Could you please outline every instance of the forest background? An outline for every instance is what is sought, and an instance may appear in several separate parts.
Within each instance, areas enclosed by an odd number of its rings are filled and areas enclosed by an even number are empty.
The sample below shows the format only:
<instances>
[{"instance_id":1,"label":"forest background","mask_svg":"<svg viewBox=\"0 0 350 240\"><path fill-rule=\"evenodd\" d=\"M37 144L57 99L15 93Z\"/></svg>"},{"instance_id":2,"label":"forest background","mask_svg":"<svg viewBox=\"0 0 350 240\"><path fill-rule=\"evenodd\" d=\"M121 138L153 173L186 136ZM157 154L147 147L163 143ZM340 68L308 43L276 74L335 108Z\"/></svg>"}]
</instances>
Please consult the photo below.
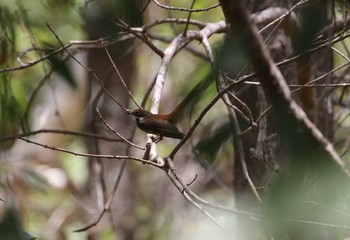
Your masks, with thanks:
<instances>
[{"instance_id":1,"label":"forest background","mask_svg":"<svg viewBox=\"0 0 350 240\"><path fill-rule=\"evenodd\" d=\"M347 1L316 0L286 1L228 1L140 0L136 1L110 0L42 0L36 1L2 0L0 4L0 205L1 212L0 235L6 239L268 239L350 239L349 135L350 129L349 6ZM179 113L176 125L186 136L181 140L165 138L155 145L152 137L138 129L130 111L141 107L156 113L169 113L184 99L188 100Z\"/></svg>"}]
</instances>

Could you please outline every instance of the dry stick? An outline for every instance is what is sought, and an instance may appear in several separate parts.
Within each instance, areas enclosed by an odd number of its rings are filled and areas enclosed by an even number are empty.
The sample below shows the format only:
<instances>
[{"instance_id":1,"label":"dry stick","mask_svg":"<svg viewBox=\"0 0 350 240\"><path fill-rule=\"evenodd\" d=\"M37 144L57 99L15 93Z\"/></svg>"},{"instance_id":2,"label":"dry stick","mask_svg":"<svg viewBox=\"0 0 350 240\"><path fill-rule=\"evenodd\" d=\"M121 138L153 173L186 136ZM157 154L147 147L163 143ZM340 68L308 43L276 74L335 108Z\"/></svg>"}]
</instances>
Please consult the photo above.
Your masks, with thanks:
<instances>
[{"instance_id":1,"label":"dry stick","mask_svg":"<svg viewBox=\"0 0 350 240\"><path fill-rule=\"evenodd\" d=\"M267 105L266 105L266 109L262 112L255 122L255 124L258 124L259 126L259 131L267 131L263 129L266 127L262 127L260 128L261 125L266 124L265 121L265 116L272 107L271 105L267 107ZM240 137L249 132L253 129L251 125L250 127L249 127L241 132ZM259 136L258 134L258 140L257 140L259 143ZM262 135L260 139L263 139L263 137ZM264 123L260 123L261 120ZM260 110L264 109L264 107ZM264 105L265 107L265 104L263 104ZM265 95L264 96L265 98Z\"/></svg>"},{"instance_id":2,"label":"dry stick","mask_svg":"<svg viewBox=\"0 0 350 240\"><path fill-rule=\"evenodd\" d=\"M221 229L232 239L233 239L233 237L226 228L207 211L204 207L193 200L191 195L190 195L186 189L189 189L187 185L182 182L178 176L176 172L175 168L171 159L167 158L165 161L170 170L166 172L169 178L173 184L179 191L189 203L198 209L203 215L207 217L217 226Z\"/></svg>"},{"instance_id":3,"label":"dry stick","mask_svg":"<svg viewBox=\"0 0 350 240\"><path fill-rule=\"evenodd\" d=\"M350 62L350 59L337 49L336 48L332 46L331 49L337 53L348 62Z\"/></svg>"},{"instance_id":4,"label":"dry stick","mask_svg":"<svg viewBox=\"0 0 350 240\"><path fill-rule=\"evenodd\" d=\"M131 92L127 86L121 75L112 58L108 50L106 49L108 48L104 48L109 59L113 66L113 67L117 74L122 84L127 92L129 96L138 107L141 108L141 107L133 96Z\"/></svg>"},{"instance_id":5,"label":"dry stick","mask_svg":"<svg viewBox=\"0 0 350 240\"><path fill-rule=\"evenodd\" d=\"M131 156L115 155L95 154L83 153L71 151L63 148L50 146L48 145L39 143L22 137L18 137L18 139L22 140L28 143L43 147L44 148L66 153L76 156L87 157L95 157L109 159L117 159L124 160L122 159L130 160L134 160L142 163L151 165L159 168L163 168L163 165L158 164L138 157Z\"/></svg>"},{"instance_id":6,"label":"dry stick","mask_svg":"<svg viewBox=\"0 0 350 240\"><path fill-rule=\"evenodd\" d=\"M302 4L308 1L305 0L301 0L289 9L284 14L277 18L273 21L268 24L258 31L261 32L262 32L269 28L271 26L278 22L282 21L283 19L287 17L298 7Z\"/></svg>"},{"instance_id":7,"label":"dry stick","mask_svg":"<svg viewBox=\"0 0 350 240\"><path fill-rule=\"evenodd\" d=\"M141 147L131 142L125 138L120 134L113 129L105 120L102 116L98 108L96 106L96 109L95 109L99 116L101 120L107 128L119 137L126 143L127 143L132 146L141 150L145 150L145 148L143 147Z\"/></svg>"},{"instance_id":8,"label":"dry stick","mask_svg":"<svg viewBox=\"0 0 350 240\"><path fill-rule=\"evenodd\" d=\"M199 12L208 11L212 9L216 8L220 6L220 4L216 4L216 5L206 8L196 9L192 9L177 7L168 6L160 3L156 0L152 0L155 4L162 8L169 10L183 11L190 12Z\"/></svg>"},{"instance_id":9,"label":"dry stick","mask_svg":"<svg viewBox=\"0 0 350 240\"><path fill-rule=\"evenodd\" d=\"M306 224L318 226L325 227L340 229L349 231L350 229L350 227L348 226L335 224L329 223L320 222L308 220L297 219L293 218L289 218L284 220L287 222L292 222Z\"/></svg>"},{"instance_id":10,"label":"dry stick","mask_svg":"<svg viewBox=\"0 0 350 240\"><path fill-rule=\"evenodd\" d=\"M100 80L94 71L95 70L93 70L89 68L84 65L78 60L67 50L58 36L53 30L47 22L46 24L49 29L54 35L60 44L64 49L69 56L74 60L82 67L91 74L92 74L95 79L104 90L111 99L121 108L125 111L125 112L130 113L130 110L126 108L113 97L109 91L105 88Z\"/></svg>"},{"instance_id":11,"label":"dry stick","mask_svg":"<svg viewBox=\"0 0 350 240\"><path fill-rule=\"evenodd\" d=\"M240 128L236 115L234 111L231 111L230 116L232 119L234 126L235 130L234 131L234 139L235 139L238 152L239 158L241 162L243 174L247 181L256 198L258 199L259 203L262 203L262 200L252 179L251 179L245 159L245 155L242 141L240 137L239 136L241 133Z\"/></svg>"},{"instance_id":12,"label":"dry stick","mask_svg":"<svg viewBox=\"0 0 350 240\"><path fill-rule=\"evenodd\" d=\"M198 20L191 19L187 20L189 19L170 18L165 18L163 19L158 19L152 22L145 24L142 28L143 31L147 31L149 29L154 27L155 26L165 23L169 23L184 24L190 24L196 26L200 28L204 28L206 25L207 24L203 22Z\"/></svg>"},{"instance_id":13,"label":"dry stick","mask_svg":"<svg viewBox=\"0 0 350 240\"><path fill-rule=\"evenodd\" d=\"M349 65L350 65L350 63L348 62L345 63L341 65L336 68L332 69L331 71L327 72L324 74L318 77L311 81L310 81L301 87L293 90L292 93L302 90L300 89L303 87L313 86L313 82L314 83L320 80L321 80L327 76L335 72L340 69ZM332 85L330 84L329 84L327 85ZM292 85L290 86L295 86L293 85Z\"/></svg>"},{"instance_id":14,"label":"dry stick","mask_svg":"<svg viewBox=\"0 0 350 240\"><path fill-rule=\"evenodd\" d=\"M105 172L103 166L102 159L100 158L95 158L95 162L93 158L92 160L92 166L96 175L97 175L98 178L99 186L97 182L96 184L96 188L95 188L97 199L97 203L98 207L102 207L103 203L106 201L107 197L107 189L105 179ZM102 88L100 88L92 102L92 108L96 108L100 99L103 94L104 93ZM97 131L97 119L96 115L94 111L91 111L92 117L92 122L91 127L93 132L96 133ZM95 153L97 154L101 154L100 150L99 143L96 138L95 140L94 138L93 144L95 148ZM101 187L101 191L99 191L99 187ZM105 79L106 80L108 76L108 74ZM102 198L100 197L102 192Z\"/></svg>"},{"instance_id":15,"label":"dry stick","mask_svg":"<svg viewBox=\"0 0 350 240\"><path fill-rule=\"evenodd\" d=\"M199 51L195 48L190 46L186 46L183 48L195 56L200 58L204 60L208 60L206 55ZM171 43L173 40L173 38L165 37L152 33L148 33L148 36L152 39L160 41L166 43Z\"/></svg>"},{"instance_id":16,"label":"dry stick","mask_svg":"<svg viewBox=\"0 0 350 240\"><path fill-rule=\"evenodd\" d=\"M234 208L230 208L217 204L207 201L201 198L190 189L183 181L177 173L173 162L170 158L165 158L166 165L169 169L173 177L175 178L176 182L180 184L181 186L180 192L183 193L187 193L192 199L201 204L210 208L230 213L249 217L253 219L258 218L256 217L261 217L262 215L250 212L238 210ZM170 178L169 172L169 170L167 173Z\"/></svg>"},{"instance_id":17,"label":"dry stick","mask_svg":"<svg viewBox=\"0 0 350 240\"><path fill-rule=\"evenodd\" d=\"M237 112L243 119L243 120L249 124L252 122L250 118L243 113L239 108L232 104L230 100L225 98L222 99L226 106L231 108Z\"/></svg>"},{"instance_id":18,"label":"dry stick","mask_svg":"<svg viewBox=\"0 0 350 240\"><path fill-rule=\"evenodd\" d=\"M0 138L0 142L7 141L8 141L19 138L19 137L23 137L40 134L43 133L53 133L67 135L80 136L85 137L98 139L113 142L120 142L123 140L119 139L111 138L96 134L90 133L80 132L63 130L49 129L39 129L41 130L31 131L32 132L23 133L11 136L4 137Z\"/></svg>"},{"instance_id":19,"label":"dry stick","mask_svg":"<svg viewBox=\"0 0 350 240\"><path fill-rule=\"evenodd\" d=\"M248 115L249 116L245 116L249 119L249 123L252 125L250 126L256 127L256 123L254 121L252 113L250 109L246 103L245 103L240 99L232 92L229 92L228 95L232 97L240 104L243 109Z\"/></svg>"},{"instance_id":20,"label":"dry stick","mask_svg":"<svg viewBox=\"0 0 350 240\"><path fill-rule=\"evenodd\" d=\"M350 83L326 83L324 84L314 84L308 85L292 84L288 85L289 87L294 88L321 88L330 87L334 88L339 87L343 87L345 88L350 86Z\"/></svg>"},{"instance_id":21,"label":"dry stick","mask_svg":"<svg viewBox=\"0 0 350 240\"><path fill-rule=\"evenodd\" d=\"M129 25L128 25L120 19L119 18L119 22L114 22L116 25L122 28L126 31L130 33L141 40L152 49L155 53L161 57L163 57L163 53L162 50L152 43L147 35L147 33L141 28L130 28Z\"/></svg>"},{"instance_id":22,"label":"dry stick","mask_svg":"<svg viewBox=\"0 0 350 240\"><path fill-rule=\"evenodd\" d=\"M168 176L171 181L175 187L179 190L187 201L196 208L205 216L211 220L214 224L224 231L227 236L231 238L229 239L234 239L230 232L213 216L201 205L191 199L191 197L185 192L181 192L183 190L179 184L175 181L172 176L168 174Z\"/></svg>"},{"instance_id":23,"label":"dry stick","mask_svg":"<svg viewBox=\"0 0 350 240\"><path fill-rule=\"evenodd\" d=\"M189 24L189 19L190 21L192 12L189 12L187 20L185 27L185 29L183 33L183 36L187 37L186 36ZM192 3L190 9L192 9L194 5L196 0L192 0Z\"/></svg>"},{"instance_id":24,"label":"dry stick","mask_svg":"<svg viewBox=\"0 0 350 240\"><path fill-rule=\"evenodd\" d=\"M259 85L257 88L257 96L259 103L259 112L260 116L258 120L261 120L258 125L258 133L257 137L256 146L252 153L254 157L255 157L262 160L264 159L264 147L263 142L266 140L267 136L267 118L265 114L266 110L268 107L263 89Z\"/></svg>"},{"instance_id":25,"label":"dry stick","mask_svg":"<svg viewBox=\"0 0 350 240\"><path fill-rule=\"evenodd\" d=\"M346 52L348 56L350 55L350 51L349 51L348 47L344 41L341 41L342 48L345 49Z\"/></svg>"},{"instance_id":26,"label":"dry stick","mask_svg":"<svg viewBox=\"0 0 350 240\"><path fill-rule=\"evenodd\" d=\"M110 210L110 205L116 193L119 186L120 181L126 166L127 161L125 160L124 160L120 168L117 178L116 183L114 184L112 192L108 200L105 204L103 209L98 217L96 221L82 228L73 231L76 232L81 232L86 231L91 228L97 225L103 217L104 213Z\"/></svg>"},{"instance_id":27,"label":"dry stick","mask_svg":"<svg viewBox=\"0 0 350 240\"><path fill-rule=\"evenodd\" d=\"M17 57L17 61L19 62L21 66L24 66L31 63L32 62L26 62L22 60L27 54L33 51L39 51L44 52L46 51L42 49L37 47L30 47L21 52L19 56ZM44 58L42 57L40 58L38 59L40 59Z\"/></svg>"},{"instance_id":28,"label":"dry stick","mask_svg":"<svg viewBox=\"0 0 350 240\"><path fill-rule=\"evenodd\" d=\"M16 59L22 64L20 66L1 69L0 68L0 73L6 72L10 72L22 70L29 68L49 58L49 57L61 52L65 51L65 48L68 49L72 47L77 45L82 47L78 47L75 49L91 49L102 48L113 44L117 42L125 41L133 38L135 37L131 34L122 33L117 39L113 41L109 41L109 39L113 39L116 38L115 36L96 40L76 41L76 40L68 42L68 44L36 60L34 60L30 62L25 63L21 60L28 51L28 49L22 52L20 56Z\"/></svg>"}]
</instances>

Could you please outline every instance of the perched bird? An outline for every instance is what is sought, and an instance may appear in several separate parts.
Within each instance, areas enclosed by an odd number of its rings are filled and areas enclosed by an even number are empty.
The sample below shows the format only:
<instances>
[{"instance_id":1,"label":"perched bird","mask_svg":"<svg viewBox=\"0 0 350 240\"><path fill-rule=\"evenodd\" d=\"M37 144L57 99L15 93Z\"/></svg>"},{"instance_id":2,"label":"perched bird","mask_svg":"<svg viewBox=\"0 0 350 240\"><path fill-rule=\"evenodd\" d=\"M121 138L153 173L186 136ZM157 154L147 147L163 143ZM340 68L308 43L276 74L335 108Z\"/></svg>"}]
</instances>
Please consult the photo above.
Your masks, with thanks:
<instances>
[{"instance_id":1,"label":"perched bird","mask_svg":"<svg viewBox=\"0 0 350 240\"><path fill-rule=\"evenodd\" d=\"M199 82L173 110L170 114L154 114L148 111L141 109L137 109L129 113L136 117L137 126L142 130L148 133L154 134L159 136L156 142L158 142L164 137L180 139L184 137L183 133L179 131L175 124L181 117L185 115L187 110L194 105L196 101L198 101L201 94L211 83L213 79L213 74L207 74L203 80Z\"/></svg>"},{"instance_id":2,"label":"perched bird","mask_svg":"<svg viewBox=\"0 0 350 240\"><path fill-rule=\"evenodd\" d=\"M172 122L171 116L169 113L168 115L154 114L148 111L141 109L137 109L133 111L130 113L134 116L135 116L138 128L145 132L152 134L158 135L159 137L160 138L155 141L158 142L164 137L166 137L178 139L182 139L184 136L184 134L178 130L178 129Z\"/></svg>"}]
</instances>

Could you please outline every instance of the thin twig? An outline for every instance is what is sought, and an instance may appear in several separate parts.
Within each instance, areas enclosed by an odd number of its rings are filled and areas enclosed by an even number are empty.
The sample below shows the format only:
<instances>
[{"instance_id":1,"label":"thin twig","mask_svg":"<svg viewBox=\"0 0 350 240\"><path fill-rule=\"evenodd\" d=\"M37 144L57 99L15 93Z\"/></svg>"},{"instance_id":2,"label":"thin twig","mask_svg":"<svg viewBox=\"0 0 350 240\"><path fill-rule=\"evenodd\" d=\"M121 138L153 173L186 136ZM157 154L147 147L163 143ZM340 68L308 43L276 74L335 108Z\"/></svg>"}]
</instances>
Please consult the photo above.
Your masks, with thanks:
<instances>
[{"instance_id":1,"label":"thin twig","mask_svg":"<svg viewBox=\"0 0 350 240\"><path fill-rule=\"evenodd\" d=\"M250 124L256 127L256 123L254 121L252 113L250 109L247 105L246 103L245 103L240 99L232 92L229 92L228 95L232 97L237 103L239 103L244 110L248 115L249 116L245 116L248 118Z\"/></svg>"},{"instance_id":2,"label":"thin twig","mask_svg":"<svg viewBox=\"0 0 350 240\"><path fill-rule=\"evenodd\" d=\"M262 203L262 200L253 181L250 176L247 165L246 163L244 150L242 141L240 137L239 136L241 133L239 124L236 115L234 111L230 111L230 116L232 119L235 130L234 132L235 136L234 137L234 141L236 141L236 144L238 153L237 153L241 162L243 174L247 181L253 193L260 203Z\"/></svg>"},{"instance_id":3,"label":"thin twig","mask_svg":"<svg viewBox=\"0 0 350 240\"><path fill-rule=\"evenodd\" d=\"M18 139L22 140L28 143L43 147L43 148L66 153L76 156L87 157L95 157L108 159L133 160L146 164L148 164L159 168L163 168L163 165L158 164L154 162L143 159L138 157L130 156L114 155L94 154L76 152L65 149L59 147L55 147L44 144L39 143L22 137L18 137Z\"/></svg>"},{"instance_id":4,"label":"thin twig","mask_svg":"<svg viewBox=\"0 0 350 240\"><path fill-rule=\"evenodd\" d=\"M350 62L350 59L337 49L336 48L332 46L331 49L341 56L343 58L348 62Z\"/></svg>"},{"instance_id":5,"label":"thin twig","mask_svg":"<svg viewBox=\"0 0 350 240\"><path fill-rule=\"evenodd\" d=\"M249 217L253 219L255 219L259 217L262 217L262 215L253 213L252 212L242 211L234 208L230 208L217 204L207 201L201 198L190 189L184 182L179 175L178 175L173 162L170 158L165 158L165 164L168 168L175 179L181 186L182 187L178 190L183 193L186 192L192 199L201 204L202 204L207 207L221 211L228 212L228 213L240 215ZM169 173L168 171L168 176L170 177Z\"/></svg>"},{"instance_id":6,"label":"thin twig","mask_svg":"<svg viewBox=\"0 0 350 240\"><path fill-rule=\"evenodd\" d=\"M104 90L107 94L119 107L125 111L125 112L130 113L130 110L126 108L110 94L108 90L104 87L102 83L96 74L95 71L87 67L78 60L67 50L58 36L53 30L47 22L46 24L49 29L54 35L60 44L69 56L74 60L89 73L92 74L95 79Z\"/></svg>"},{"instance_id":7,"label":"thin twig","mask_svg":"<svg viewBox=\"0 0 350 240\"><path fill-rule=\"evenodd\" d=\"M120 142L123 140L119 139L111 138L96 134L83 132L71 131L66 130L48 129L41 129L39 130L33 131L25 133L23 133L11 136L3 137L0 138L0 142L8 141L16 139L20 137L25 137L39 134L44 133L53 133L67 135L80 136L85 137L98 139L113 142Z\"/></svg>"},{"instance_id":8,"label":"thin twig","mask_svg":"<svg viewBox=\"0 0 350 240\"><path fill-rule=\"evenodd\" d=\"M106 49L108 48L104 48L105 51L109 59L112 64L114 69L118 76L122 84L127 92L129 96L138 107L141 108L141 107L133 96L131 92L125 82L119 71L114 62L108 50Z\"/></svg>"},{"instance_id":9,"label":"thin twig","mask_svg":"<svg viewBox=\"0 0 350 240\"><path fill-rule=\"evenodd\" d=\"M232 239L233 239L233 237L229 231L215 218L201 205L194 201L192 199L187 193L188 192L183 191L184 188L175 181L179 178L177 178L169 174L171 173L167 172L167 174L169 178L173 184L181 193L188 202L196 208L205 216L210 220L217 226L222 230L224 231L224 233ZM169 172L173 172L174 170L173 166L172 168L173 170Z\"/></svg>"},{"instance_id":10,"label":"thin twig","mask_svg":"<svg viewBox=\"0 0 350 240\"><path fill-rule=\"evenodd\" d=\"M115 23L118 26L122 28L126 31L132 34L137 38L141 40L152 49L155 53L161 57L163 57L164 54L162 50L155 45L150 39L148 36L146 31L142 31L144 30L141 28L131 28L125 23L121 20L119 18L119 22Z\"/></svg>"},{"instance_id":11,"label":"thin twig","mask_svg":"<svg viewBox=\"0 0 350 240\"><path fill-rule=\"evenodd\" d=\"M86 226L76 230L73 232L81 232L86 231L91 228L97 225L100 221L105 213L105 212L110 211L110 205L116 193L120 183L121 178L125 169L127 161L125 159L122 163L121 167L120 167L116 182L113 187L112 193L111 194L109 198L105 204L103 209L97 219L92 223Z\"/></svg>"},{"instance_id":12,"label":"thin twig","mask_svg":"<svg viewBox=\"0 0 350 240\"><path fill-rule=\"evenodd\" d=\"M79 40L74 40L70 41L63 47L61 47L51 52L36 60L24 63L19 58L18 60L21 64L20 66L14 67L10 67L2 69L0 69L0 73L9 72L11 72L23 70L31 67L41 62L46 60L50 57L73 47L78 46L72 50L86 49L90 49L103 48L110 45L135 38L132 34L121 33L120 35L111 37L103 38L96 40L87 40L83 41ZM24 57L24 56L31 48L28 49L22 52L21 56Z\"/></svg>"},{"instance_id":13,"label":"thin twig","mask_svg":"<svg viewBox=\"0 0 350 240\"><path fill-rule=\"evenodd\" d=\"M147 30L152 28L155 26L166 23L186 24L190 24L196 26L200 28L204 28L206 25L206 23L198 20L190 19L169 18L163 18L165 19L158 19L152 22L145 24L142 28L143 31L147 31Z\"/></svg>"},{"instance_id":14,"label":"thin twig","mask_svg":"<svg viewBox=\"0 0 350 240\"><path fill-rule=\"evenodd\" d=\"M125 138L111 127L105 120L101 114L98 108L96 108L96 112L97 112L101 120L107 128L115 134L120 138L126 143L127 143L132 146L141 150L145 150L145 148L137 145L131 142L127 139Z\"/></svg>"},{"instance_id":15,"label":"thin twig","mask_svg":"<svg viewBox=\"0 0 350 240\"><path fill-rule=\"evenodd\" d=\"M207 8L195 9L191 9L179 7L168 6L160 3L156 0L152 0L155 4L162 8L169 10L183 11L190 12L199 12L208 11L212 9L216 8L220 6L220 4L217 4L213 6Z\"/></svg>"},{"instance_id":16,"label":"thin twig","mask_svg":"<svg viewBox=\"0 0 350 240\"><path fill-rule=\"evenodd\" d=\"M192 12L189 12L187 20L183 34L183 36L186 36L189 24L189 20L190 22ZM193 9L194 5L196 0L192 0L192 3L190 9Z\"/></svg>"}]
</instances>

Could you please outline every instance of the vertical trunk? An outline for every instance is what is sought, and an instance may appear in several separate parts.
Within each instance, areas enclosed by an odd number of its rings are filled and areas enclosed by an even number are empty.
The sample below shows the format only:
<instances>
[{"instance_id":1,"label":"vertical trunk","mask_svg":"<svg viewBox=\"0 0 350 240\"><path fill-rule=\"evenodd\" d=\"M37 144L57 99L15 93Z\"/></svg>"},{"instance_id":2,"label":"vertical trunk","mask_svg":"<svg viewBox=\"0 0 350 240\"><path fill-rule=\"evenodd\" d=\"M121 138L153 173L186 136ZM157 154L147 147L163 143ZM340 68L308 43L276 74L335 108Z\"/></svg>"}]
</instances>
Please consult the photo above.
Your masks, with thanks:
<instances>
[{"instance_id":1,"label":"vertical trunk","mask_svg":"<svg viewBox=\"0 0 350 240\"><path fill-rule=\"evenodd\" d=\"M138 1L126 3L121 1L98 0L89 3L83 11L86 29L89 39L97 39L117 34L120 30L115 23L119 18L133 26L139 24L139 10L136 5ZM121 161L113 161L93 158L89 160L90 166L90 180L86 188L85 199L89 200L88 206L92 209L93 214L87 217L86 223L94 222L102 210L104 204L110 196L111 192L119 173L121 165ZM112 224L113 229L127 239L133 239L134 231L134 226L125 222L123 216L133 211L136 203L134 191L133 190L135 183L132 171L123 171L122 183L118 188L118 192L112 202L110 209L110 214L106 213L102 220L108 219ZM118 102L127 107L129 101L129 97L117 75L110 60L107 55L105 49L94 49L89 52L89 66L103 83L105 87ZM90 75L91 91L91 100L99 99L97 105L105 120L114 129L123 136L129 137L131 129L129 123L130 117L114 102L104 93L100 98L98 93L101 89L100 85L92 75ZM125 83L129 86L135 70L135 66L133 46L133 40L129 40L114 44L107 48ZM90 152L98 154L126 155L126 145L122 142L119 143L93 140L86 143ZM88 119L87 126L92 129L86 131L101 135L111 134L105 125L103 125L95 111L96 106L92 106L87 118ZM89 239L95 239L94 235L90 234Z\"/></svg>"}]
</instances>

